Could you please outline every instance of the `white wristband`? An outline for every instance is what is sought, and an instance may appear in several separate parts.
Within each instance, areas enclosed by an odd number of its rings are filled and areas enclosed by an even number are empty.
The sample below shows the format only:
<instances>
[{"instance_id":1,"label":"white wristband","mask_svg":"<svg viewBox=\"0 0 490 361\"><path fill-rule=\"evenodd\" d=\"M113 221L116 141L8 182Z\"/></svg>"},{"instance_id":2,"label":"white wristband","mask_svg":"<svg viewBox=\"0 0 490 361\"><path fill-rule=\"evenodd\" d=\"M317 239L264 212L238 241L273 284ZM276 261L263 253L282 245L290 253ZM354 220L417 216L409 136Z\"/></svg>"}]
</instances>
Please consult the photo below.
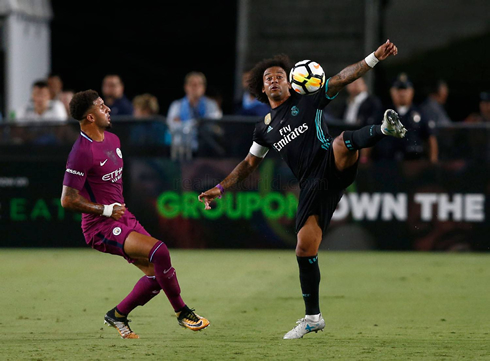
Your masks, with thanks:
<instances>
[{"instance_id":1,"label":"white wristband","mask_svg":"<svg viewBox=\"0 0 490 361\"><path fill-rule=\"evenodd\" d=\"M104 209L102 215L106 217L111 217L112 215L114 205L118 205L120 206L122 204L115 202L117 203L115 203L108 205L104 205Z\"/></svg>"},{"instance_id":2,"label":"white wristband","mask_svg":"<svg viewBox=\"0 0 490 361\"><path fill-rule=\"evenodd\" d=\"M374 52L370 54L364 59L368 66L372 68L380 61L375 57Z\"/></svg>"}]
</instances>

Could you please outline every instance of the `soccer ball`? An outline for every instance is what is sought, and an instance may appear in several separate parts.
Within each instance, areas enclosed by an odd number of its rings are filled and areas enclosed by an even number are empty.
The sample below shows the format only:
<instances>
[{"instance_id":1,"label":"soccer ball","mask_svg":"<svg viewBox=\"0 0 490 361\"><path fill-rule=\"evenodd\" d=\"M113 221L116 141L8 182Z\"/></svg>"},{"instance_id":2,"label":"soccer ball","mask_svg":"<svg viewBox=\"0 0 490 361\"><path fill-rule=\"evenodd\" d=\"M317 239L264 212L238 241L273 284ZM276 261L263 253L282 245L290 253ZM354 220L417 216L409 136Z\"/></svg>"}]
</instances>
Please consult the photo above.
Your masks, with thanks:
<instances>
[{"instance_id":1,"label":"soccer ball","mask_svg":"<svg viewBox=\"0 0 490 361\"><path fill-rule=\"evenodd\" d=\"M310 95L316 93L324 85L325 81L325 74L320 64L310 60L303 60L295 64L290 71L289 80L294 91L302 95Z\"/></svg>"}]
</instances>

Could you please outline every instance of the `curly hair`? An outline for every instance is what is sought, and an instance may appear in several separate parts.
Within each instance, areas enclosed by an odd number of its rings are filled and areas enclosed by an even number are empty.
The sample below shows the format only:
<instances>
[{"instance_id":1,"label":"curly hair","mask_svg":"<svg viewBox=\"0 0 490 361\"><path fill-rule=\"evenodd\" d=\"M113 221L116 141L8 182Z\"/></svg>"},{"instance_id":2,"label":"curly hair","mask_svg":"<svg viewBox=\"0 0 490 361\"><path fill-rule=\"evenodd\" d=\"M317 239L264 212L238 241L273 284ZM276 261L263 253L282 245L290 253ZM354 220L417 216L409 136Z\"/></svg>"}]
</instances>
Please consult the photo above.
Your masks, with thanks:
<instances>
[{"instance_id":1,"label":"curly hair","mask_svg":"<svg viewBox=\"0 0 490 361\"><path fill-rule=\"evenodd\" d=\"M78 121L82 121L85 117L88 110L94 105L94 101L99 98L99 94L93 90L88 90L84 91L78 92L74 94L72 99L69 104L69 108L71 116Z\"/></svg>"},{"instance_id":2,"label":"curly hair","mask_svg":"<svg viewBox=\"0 0 490 361\"><path fill-rule=\"evenodd\" d=\"M258 63L251 69L250 74L248 81L248 86L249 92L261 102L264 103L269 104L268 98L266 94L262 92L263 86L263 77L265 70L271 67L279 67L283 69L288 75L291 68L291 64L290 60L288 56L284 54L279 54L271 58L262 60Z\"/></svg>"}]
</instances>

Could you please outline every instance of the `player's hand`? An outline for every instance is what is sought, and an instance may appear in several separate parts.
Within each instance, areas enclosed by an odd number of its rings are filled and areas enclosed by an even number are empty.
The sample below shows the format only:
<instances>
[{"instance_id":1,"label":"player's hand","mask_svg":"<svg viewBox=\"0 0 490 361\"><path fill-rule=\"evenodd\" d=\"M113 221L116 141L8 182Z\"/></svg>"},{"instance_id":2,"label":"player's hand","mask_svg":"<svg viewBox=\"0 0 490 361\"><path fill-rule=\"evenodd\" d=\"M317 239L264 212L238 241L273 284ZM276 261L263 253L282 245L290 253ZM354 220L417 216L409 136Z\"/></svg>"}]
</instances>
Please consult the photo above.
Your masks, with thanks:
<instances>
[{"instance_id":1,"label":"player's hand","mask_svg":"<svg viewBox=\"0 0 490 361\"><path fill-rule=\"evenodd\" d=\"M205 210L207 210L211 209L210 204L213 200L221 196L221 192L218 188L214 187L214 188L202 193L198 196L198 200L206 205L205 206Z\"/></svg>"},{"instance_id":2,"label":"player's hand","mask_svg":"<svg viewBox=\"0 0 490 361\"><path fill-rule=\"evenodd\" d=\"M119 220L124 214L126 210L125 204L120 205L116 204L115 203L112 213L111 218L115 220Z\"/></svg>"},{"instance_id":3,"label":"player's hand","mask_svg":"<svg viewBox=\"0 0 490 361\"><path fill-rule=\"evenodd\" d=\"M377 49L374 54L377 59L381 61L392 55L394 56L398 54L398 50L395 44L391 43L389 39Z\"/></svg>"}]
</instances>

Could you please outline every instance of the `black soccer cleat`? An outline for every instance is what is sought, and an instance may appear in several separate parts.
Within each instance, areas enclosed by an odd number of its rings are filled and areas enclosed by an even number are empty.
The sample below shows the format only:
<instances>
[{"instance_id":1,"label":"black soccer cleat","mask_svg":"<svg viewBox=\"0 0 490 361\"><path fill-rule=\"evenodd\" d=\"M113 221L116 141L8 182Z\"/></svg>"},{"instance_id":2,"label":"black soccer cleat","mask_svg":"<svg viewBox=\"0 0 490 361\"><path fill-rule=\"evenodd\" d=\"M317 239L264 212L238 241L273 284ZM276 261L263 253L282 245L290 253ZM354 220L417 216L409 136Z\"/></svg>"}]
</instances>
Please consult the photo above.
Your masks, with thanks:
<instances>
[{"instance_id":1,"label":"black soccer cleat","mask_svg":"<svg viewBox=\"0 0 490 361\"><path fill-rule=\"evenodd\" d=\"M104 323L107 325L115 328L123 339L139 339L139 336L132 331L129 325L130 320L126 317L116 317L115 312L115 308L106 313L104 319Z\"/></svg>"}]
</instances>

